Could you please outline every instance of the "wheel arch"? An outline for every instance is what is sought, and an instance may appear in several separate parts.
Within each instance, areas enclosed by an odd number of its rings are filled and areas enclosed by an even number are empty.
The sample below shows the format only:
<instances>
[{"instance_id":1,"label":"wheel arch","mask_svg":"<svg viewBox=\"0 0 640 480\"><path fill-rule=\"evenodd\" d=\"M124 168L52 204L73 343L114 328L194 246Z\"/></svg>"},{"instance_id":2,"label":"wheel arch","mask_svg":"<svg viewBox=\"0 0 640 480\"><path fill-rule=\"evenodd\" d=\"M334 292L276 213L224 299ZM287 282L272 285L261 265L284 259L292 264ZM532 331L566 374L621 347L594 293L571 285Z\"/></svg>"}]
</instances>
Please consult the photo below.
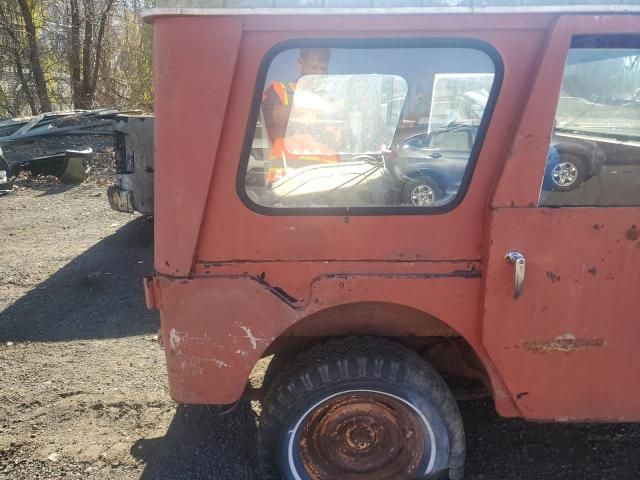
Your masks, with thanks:
<instances>
[{"instance_id":1,"label":"wheel arch","mask_svg":"<svg viewBox=\"0 0 640 480\"><path fill-rule=\"evenodd\" d=\"M296 356L300 351L335 338L365 336L383 338L395 341L416 352L443 374L481 382L492 396L496 379L490 374L494 371L481 346L475 346L457 330L441 319L423 310L408 305L386 301L355 301L327 307L312 313L300 319L276 337L265 351L265 356L273 355L274 364L281 365Z\"/></svg>"},{"instance_id":2,"label":"wheel arch","mask_svg":"<svg viewBox=\"0 0 640 480\"><path fill-rule=\"evenodd\" d=\"M433 179L438 185L443 192L447 190L450 182L444 174L436 169L427 167L418 167L411 179L416 180L422 177L429 177Z\"/></svg>"}]
</instances>

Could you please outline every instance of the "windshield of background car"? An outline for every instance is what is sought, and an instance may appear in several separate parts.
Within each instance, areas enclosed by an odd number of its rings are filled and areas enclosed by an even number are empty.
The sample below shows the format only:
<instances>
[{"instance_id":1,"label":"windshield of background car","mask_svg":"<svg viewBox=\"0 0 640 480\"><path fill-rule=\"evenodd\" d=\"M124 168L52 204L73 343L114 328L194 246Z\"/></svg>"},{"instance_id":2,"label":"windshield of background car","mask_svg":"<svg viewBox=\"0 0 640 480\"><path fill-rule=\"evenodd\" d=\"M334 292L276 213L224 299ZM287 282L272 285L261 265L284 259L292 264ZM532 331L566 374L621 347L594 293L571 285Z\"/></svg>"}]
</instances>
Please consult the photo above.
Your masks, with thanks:
<instances>
[{"instance_id":1,"label":"windshield of background car","mask_svg":"<svg viewBox=\"0 0 640 480\"><path fill-rule=\"evenodd\" d=\"M454 40L438 40L435 46L396 46L400 41L389 41L389 48L372 48L364 41L351 41L350 46L361 44L362 48L335 47L337 42L318 42L269 54L262 71L254 112L256 120L239 178L239 192L249 206L259 211L276 209L282 213L303 214L310 208L316 213L341 214L348 208L349 214L410 213L421 207L425 212L443 210L463 196L470 181L482 138L477 132L484 132L497 90L495 58L490 47L474 42ZM405 140L411 137L425 141L424 150L404 148ZM431 148L439 148L440 155L432 155ZM451 133L443 134L453 124Z\"/></svg>"}]
</instances>

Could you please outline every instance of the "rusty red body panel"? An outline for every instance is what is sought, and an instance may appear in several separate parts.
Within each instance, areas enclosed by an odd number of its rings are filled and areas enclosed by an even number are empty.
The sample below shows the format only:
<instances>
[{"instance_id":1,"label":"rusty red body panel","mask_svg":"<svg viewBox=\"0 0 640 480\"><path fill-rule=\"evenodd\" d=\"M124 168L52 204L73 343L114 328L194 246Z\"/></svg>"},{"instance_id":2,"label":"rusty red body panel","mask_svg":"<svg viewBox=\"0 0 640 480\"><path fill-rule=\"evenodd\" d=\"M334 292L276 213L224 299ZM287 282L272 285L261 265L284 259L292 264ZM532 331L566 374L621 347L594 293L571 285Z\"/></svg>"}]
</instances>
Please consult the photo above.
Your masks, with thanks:
<instances>
[{"instance_id":1,"label":"rusty red body panel","mask_svg":"<svg viewBox=\"0 0 640 480\"><path fill-rule=\"evenodd\" d=\"M172 398L183 403L232 403L240 398L253 365L283 336L316 337L356 334L395 337L460 336L470 345L485 369L499 414L541 420L640 421L640 404L636 401L639 355L640 323L636 320L640 299L634 291L640 280L638 235L628 233L640 223L640 208L545 209L536 206L570 36L579 33L620 33L640 31L640 16L565 16L543 13L522 15L302 16L171 16L154 18L156 103L155 281L147 286L147 303L160 309ZM476 38L496 48L504 64L504 79L470 186L460 206L442 215L328 216L260 215L247 208L236 192L236 181L260 64L268 50L283 40L309 38ZM510 248L525 252L529 263L523 295L513 299L513 269L503 261Z\"/></svg>"}]
</instances>

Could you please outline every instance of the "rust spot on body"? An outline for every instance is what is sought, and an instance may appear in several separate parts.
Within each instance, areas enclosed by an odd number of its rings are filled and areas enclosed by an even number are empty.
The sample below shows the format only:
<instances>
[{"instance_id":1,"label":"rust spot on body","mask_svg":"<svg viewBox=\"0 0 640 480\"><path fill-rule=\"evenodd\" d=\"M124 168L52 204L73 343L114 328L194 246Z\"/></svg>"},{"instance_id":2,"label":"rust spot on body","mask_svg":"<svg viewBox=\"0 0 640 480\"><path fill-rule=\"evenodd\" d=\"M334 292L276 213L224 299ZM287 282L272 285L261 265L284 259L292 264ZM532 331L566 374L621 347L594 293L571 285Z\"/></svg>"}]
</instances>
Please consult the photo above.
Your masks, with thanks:
<instances>
[{"instance_id":1,"label":"rust spot on body","mask_svg":"<svg viewBox=\"0 0 640 480\"><path fill-rule=\"evenodd\" d=\"M580 339L571 334L563 334L551 340L537 340L527 341L523 343L524 349L531 352L540 354L557 352L562 353L569 353L590 348L601 348L606 346L606 341L603 339Z\"/></svg>"},{"instance_id":2,"label":"rust spot on body","mask_svg":"<svg viewBox=\"0 0 640 480\"><path fill-rule=\"evenodd\" d=\"M547 271L545 275L553 283L559 282L561 279L561 277L557 275L550 271Z\"/></svg>"},{"instance_id":3,"label":"rust spot on body","mask_svg":"<svg viewBox=\"0 0 640 480\"><path fill-rule=\"evenodd\" d=\"M595 266L587 270L587 272L594 276L597 275L597 269Z\"/></svg>"},{"instance_id":4,"label":"rust spot on body","mask_svg":"<svg viewBox=\"0 0 640 480\"><path fill-rule=\"evenodd\" d=\"M625 238L630 241L636 241L639 237L640 239L640 229L637 228L636 225L632 225L632 226L625 234Z\"/></svg>"}]
</instances>

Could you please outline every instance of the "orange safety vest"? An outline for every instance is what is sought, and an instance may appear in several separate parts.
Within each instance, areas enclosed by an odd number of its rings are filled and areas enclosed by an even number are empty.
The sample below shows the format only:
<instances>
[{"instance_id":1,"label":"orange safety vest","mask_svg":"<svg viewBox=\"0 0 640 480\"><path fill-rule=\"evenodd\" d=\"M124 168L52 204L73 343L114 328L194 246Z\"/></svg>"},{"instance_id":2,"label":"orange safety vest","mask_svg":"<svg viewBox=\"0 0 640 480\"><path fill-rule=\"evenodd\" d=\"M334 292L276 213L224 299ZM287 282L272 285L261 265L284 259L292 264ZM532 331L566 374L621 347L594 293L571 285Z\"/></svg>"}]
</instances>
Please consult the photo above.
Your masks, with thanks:
<instances>
[{"instance_id":1,"label":"orange safety vest","mask_svg":"<svg viewBox=\"0 0 640 480\"><path fill-rule=\"evenodd\" d=\"M286 175L286 169L291 166L301 168L299 167L308 166L307 162L334 163L338 161L338 156L325 145L320 144L309 134L304 134L300 135L287 137L287 143L289 146L294 145L300 145L300 150L309 149L314 151L327 152L320 154L294 154L286 150L284 138L280 137L274 139L271 147L270 160L270 167L266 173L266 178L267 184L270 184ZM287 84L282 82L273 82L272 86L283 106L291 106L293 102L293 97L296 86L296 82L291 82Z\"/></svg>"}]
</instances>

